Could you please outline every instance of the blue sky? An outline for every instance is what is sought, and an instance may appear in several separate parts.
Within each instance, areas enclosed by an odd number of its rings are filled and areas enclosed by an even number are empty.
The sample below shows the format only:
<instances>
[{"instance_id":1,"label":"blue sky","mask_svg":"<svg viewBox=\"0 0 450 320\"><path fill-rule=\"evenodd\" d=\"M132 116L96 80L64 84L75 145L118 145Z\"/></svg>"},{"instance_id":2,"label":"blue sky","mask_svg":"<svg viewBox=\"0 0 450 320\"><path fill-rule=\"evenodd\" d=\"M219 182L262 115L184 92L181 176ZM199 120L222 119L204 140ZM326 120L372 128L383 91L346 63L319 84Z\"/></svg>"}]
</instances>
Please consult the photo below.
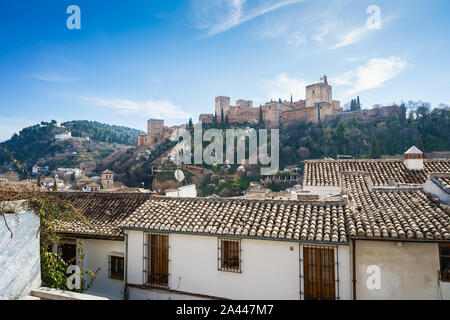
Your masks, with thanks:
<instances>
[{"instance_id":1,"label":"blue sky","mask_svg":"<svg viewBox=\"0 0 450 320\"><path fill-rule=\"evenodd\" d=\"M383 0L195 0L190 1L146 0L135 1L49 0L1 0L0 8L0 142L25 126L54 119L59 122L84 119L145 129L147 118L164 118L168 124L185 123L191 115L197 121L199 113L213 113L214 97L220 95L230 96L233 102L238 99L253 99L256 106L272 99L289 99L291 92L295 100L304 98L304 86L318 81L326 73L333 88L333 97L343 104L359 94L364 107L410 100L424 100L436 105L450 102L450 39L450 2L446 0L423 1ZM81 8L81 30L67 30L67 7L74 4ZM370 15L366 11L370 5L379 6L381 14L381 29L367 29L366 22Z\"/></svg>"}]
</instances>

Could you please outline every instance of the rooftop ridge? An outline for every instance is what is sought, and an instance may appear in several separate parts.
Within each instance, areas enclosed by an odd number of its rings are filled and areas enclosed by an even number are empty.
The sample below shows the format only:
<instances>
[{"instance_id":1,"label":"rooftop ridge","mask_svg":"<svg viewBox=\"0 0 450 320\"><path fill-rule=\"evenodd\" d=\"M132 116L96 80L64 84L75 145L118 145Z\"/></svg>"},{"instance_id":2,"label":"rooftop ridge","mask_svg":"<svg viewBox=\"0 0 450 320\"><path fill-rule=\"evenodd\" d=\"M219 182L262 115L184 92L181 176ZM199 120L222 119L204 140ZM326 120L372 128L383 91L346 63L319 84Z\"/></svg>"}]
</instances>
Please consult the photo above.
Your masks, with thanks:
<instances>
[{"instance_id":1,"label":"rooftop ridge","mask_svg":"<svg viewBox=\"0 0 450 320\"><path fill-rule=\"evenodd\" d=\"M308 163L312 163L333 162L402 162L405 160L402 158L400 159L313 159L305 160L305 164ZM423 159L425 163L426 162L450 162L450 159Z\"/></svg>"}]
</instances>

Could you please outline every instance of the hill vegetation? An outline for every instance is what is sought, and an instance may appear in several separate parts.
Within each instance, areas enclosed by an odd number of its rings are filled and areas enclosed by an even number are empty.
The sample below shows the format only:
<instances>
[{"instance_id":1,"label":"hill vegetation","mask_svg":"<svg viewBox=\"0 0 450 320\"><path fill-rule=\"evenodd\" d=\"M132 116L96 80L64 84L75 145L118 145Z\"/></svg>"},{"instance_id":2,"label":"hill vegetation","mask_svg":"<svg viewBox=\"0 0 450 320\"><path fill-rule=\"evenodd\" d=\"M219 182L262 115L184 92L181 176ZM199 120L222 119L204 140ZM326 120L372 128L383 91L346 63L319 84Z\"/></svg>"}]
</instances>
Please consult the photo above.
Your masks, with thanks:
<instances>
[{"instance_id":1,"label":"hill vegetation","mask_svg":"<svg viewBox=\"0 0 450 320\"><path fill-rule=\"evenodd\" d=\"M3 148L6 146L18 161L30 168L32 166L37 163L53 166L69 166L77 164L82 160L95 160L102 159L106 157L122 146L131 146L136 143L138 134L142 134L144 132L134 129L125 127L108 125L97 122L87 121L72 121L63 123L61 128L54 120L50 122L44 122L22 129L18 134L14 134L11 139L0 144L0 171L5 171L11 166L9 157L3 152ZM72 132L73 139L61 141L55 141L55 134L62 133L67 130Z\"/></svg>"}]
</instances>

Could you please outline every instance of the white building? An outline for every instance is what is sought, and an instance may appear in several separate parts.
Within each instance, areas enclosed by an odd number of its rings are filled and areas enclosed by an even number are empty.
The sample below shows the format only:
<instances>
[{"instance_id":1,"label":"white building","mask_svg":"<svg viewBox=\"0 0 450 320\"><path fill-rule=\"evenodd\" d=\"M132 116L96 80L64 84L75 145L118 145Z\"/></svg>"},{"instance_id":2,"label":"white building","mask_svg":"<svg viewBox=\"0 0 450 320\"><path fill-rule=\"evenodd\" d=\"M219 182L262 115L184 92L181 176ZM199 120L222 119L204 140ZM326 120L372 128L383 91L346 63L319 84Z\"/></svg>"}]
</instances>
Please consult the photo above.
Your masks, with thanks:
<instances>
[{"instance_id":1,"label":"white building","mask_svg":"<svg viewBox=\"0 0 450 320\"><path fill-rule=\"evenodd\" d=\"M85 265L92 270L102 269L90 292L110 297L130 299L208 299L215 298L238 299L345 299L450 299L450 257L446 254L450 247L450 220L448 215L435 205L421 191L384 191L367 188L370 176L357 173L347 173L342 178L351 197L349 205L346 200L306 201L269 201L239 199L173 198L141 194L68 194L63 196L90 217L94 228L83 229L77 224L61 232L66 241L72 241L74 248L84 246L86 255ZM418 213L402 221L403 209ZM354 199L367 199L361 205ZM370 218L381 214L383 218L376 220ZM378 211L371 211L376 200ZM322 271L319 275L315 271L319 265Z\"/></svg>"},{"instance_id":2,"label":"white building","mask_svg":"<svg viewBox=\"0 0 450 320\"><path fill-rule=\"evenodd\" d=\"M64 132L66 133L56 134L55 135L55 139L56 141L60 141L70 139L72 138L71 133L72 132Z\"/></svg>"},{"instance_id":3,"label":"white building","mask_svg":"<svg viewBox=\"0 0 450 320\"><path fill-rule=\"evenodd\" d=\"M74 174L77 178L79 176L84 172L81 169L77 168L57 168L57 171L58 175L70 175Z\"/></svg>"},{"instance_id":4,"label":"white building","mask_svg":"<svg viewBox=\"0 0 450 320\"><path fill-rule=\"evenodd\" d=\"M169 197L189 197L187 198L193 197L197 197L197 192L195 184L191 184L191 185L182 186L176 189L171 189L166 191L166 196Z\"/></svg>"}]
</instances>

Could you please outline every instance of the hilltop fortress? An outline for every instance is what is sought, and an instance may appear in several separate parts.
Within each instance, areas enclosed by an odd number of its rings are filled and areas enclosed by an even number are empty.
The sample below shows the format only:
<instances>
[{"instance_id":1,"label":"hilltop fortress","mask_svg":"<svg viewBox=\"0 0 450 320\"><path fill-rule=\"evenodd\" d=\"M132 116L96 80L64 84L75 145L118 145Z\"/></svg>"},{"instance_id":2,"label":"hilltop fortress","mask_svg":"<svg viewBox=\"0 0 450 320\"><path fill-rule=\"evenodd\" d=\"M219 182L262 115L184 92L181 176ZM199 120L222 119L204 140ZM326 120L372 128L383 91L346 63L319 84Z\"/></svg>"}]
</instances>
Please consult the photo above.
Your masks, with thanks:
<instances>
[{"instance_id":1,"label":"hilltop fortress","mask_svg":"<svg viewBox=\"0 0 450 320\"><path fill-rule=\"evenodd\" d=\"M328 83L327 76L322 76L322 82L306 86L305 91L305 100L293 101L270 101L261 106L257 107L253 107L253 101L240 99L236 101L236 106L230 105L230 97L222 96L215 97L215 114L200 114L199 121L206 123L213 123L215 117L218 123L225 121L233 123L259 122L261 118L267 128L278 128L281 123L287 125L310 122L316 123L333 119L341 119L356 118L364 122L377 121L405 116L405 112L404 107L396 106L389 106L377 108L352 111L343 111L340 105L340 101L332 99L332 87ZM147 134L138 136L138 146L157 146L172 134L173 131L183 126L176 126L170 127L164 126L164 120L154 119L149 119L147 125Z\"/></svg>"},{"instance_id":2,"label":"hilltop fortress","mask_svg":"<svg viewBox=\"0 0 450 320\"><path fill-rule=\"evenodd\" d=\"M277 128L281 122L288 125L296 123L307 122L315 123L332 119L341 118L355 117L363 121L370 121L388 118L398 115L402 112L400 107L385 107L367 110L367 109L354 112L344 112L340 105L340 101L332 99L332 86L328 84L327 76L324 76L319 83L306 86L305 100L293 101L272 101L258 107L253 107L253 101L243 100L241 99L236 101L236 106L230 106L230 97L222 96L215 97L215 114L201 114L198 119L205 123L213 123L215 115L218 123L227 119L229 123L242 123L254 121L257 122L262 118L267 128Z\"/></svg>"},{"instance_id":3,"label":"hilltop fortress","mask_svg":"<svg viewBox=\"0 0 450 320\"><path fill-rule=\"evenodd\" d=\"M267 127L277 127L280 122L312 122L316 123L324 119L329 116L337 115L343 111L340 105L340 101L332 100L332 88L329 84L325 75L322 82L310 85L306 87L306 99L297 101L279 101L277 102L271 101L260 107L253 107L253 102L240 99L236 101L236 106L231 106L229 97L220 96L215 98L215 113L219 122L221 121L222 113L224 118L227 117L230 123L239 123L253 121L259 121L261 116ZM210 114L201 114L199 120L203 122L210 123L214 121L214 115Z\"/></svg>"}]
</instances>

